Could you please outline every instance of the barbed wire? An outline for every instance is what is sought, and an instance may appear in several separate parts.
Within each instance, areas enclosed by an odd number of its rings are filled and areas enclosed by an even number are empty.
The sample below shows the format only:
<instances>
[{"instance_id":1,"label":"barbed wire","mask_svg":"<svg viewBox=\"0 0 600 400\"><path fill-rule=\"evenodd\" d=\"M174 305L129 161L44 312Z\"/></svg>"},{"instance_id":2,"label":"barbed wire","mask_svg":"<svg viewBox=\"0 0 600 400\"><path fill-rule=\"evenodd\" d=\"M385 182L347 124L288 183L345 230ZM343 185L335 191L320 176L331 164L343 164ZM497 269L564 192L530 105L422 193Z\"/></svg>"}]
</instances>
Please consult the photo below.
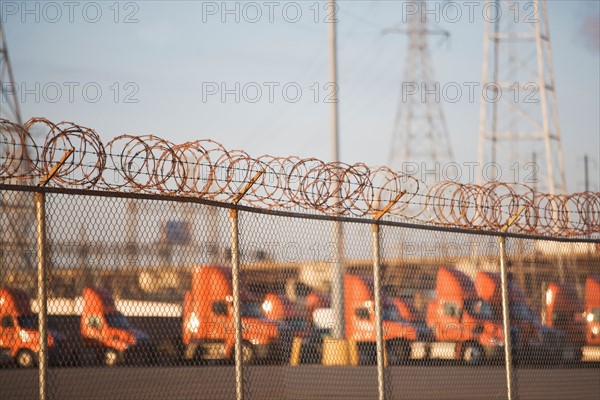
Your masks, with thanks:
<instances>
[{"instance_id":1,"label":"barbed wire","mask_svg":"<svg viewBox=\"0 0 600 400\"><path fill-rule=\"evenodd\" d=\"M0 118L0 183L34 184L49 173L69 149L74 151L49 182L53 187L105 190L109 191L188 196L228 203L234 202L242 189L258 176L242 199L243 203L257 208L314 210L332 216L371 217L389 203L396 201L388 211L388 217L423 223L496 232L507 223L511 217L522 211L511 227L511 231L525 234L567 237L600 233L600 193L587 192L555 195L538 193L526 185L489 182L483 185L465 184L453 181L440 182L430 187L412 176L383 167L372 168L364 164L327 163L315 158L281 157L266 155L255 158L240 150L227 150L221 144L209 139L177 144L152 135L137 136L121 135L105 144L94 130L69 122L54 123L44 118L32 118L22 126ZM44 143L38 143L31 134L32 130L45 132Z\"/></svg>"}]
</instances>

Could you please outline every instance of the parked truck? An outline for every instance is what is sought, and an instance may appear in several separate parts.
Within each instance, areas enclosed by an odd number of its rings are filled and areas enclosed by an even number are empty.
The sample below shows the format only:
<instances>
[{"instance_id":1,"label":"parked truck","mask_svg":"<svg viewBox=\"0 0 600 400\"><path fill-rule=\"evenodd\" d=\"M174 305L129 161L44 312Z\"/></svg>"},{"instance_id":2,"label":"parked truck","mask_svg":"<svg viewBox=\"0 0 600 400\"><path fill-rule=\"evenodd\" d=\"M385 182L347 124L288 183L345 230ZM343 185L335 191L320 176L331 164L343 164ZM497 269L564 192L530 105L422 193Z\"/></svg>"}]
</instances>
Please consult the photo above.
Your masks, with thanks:
<instances>
[{"instance_id":1,"label":"parked truck","mask_svg":"<svg viewBox=\"0 0 600 400\"><path fill-rule=\"evenodd\" d=\"M419 314L414 305L411 299L406 297L394 297L390 299L392 303L396 308L401 318L406 321L411 322L424 321Z\"/></svg>"},{"instance_id":2,"label":"parked truck","mask_svg":"<svg viewBox=\"0 0 600 400\"><path fill-rule=\"evenodd\" d=\"M183 306L182 333L184 348L184 359L231 360L234 355L234 323L231 269L217 266L200 266L193 272L191 290L186 292ZM240 311L242 319L242 359L244 363L250 363L256 360L265 360L277 349L278 331L276 324L266 319L262 311L260 303L242 283L240 289Z\"/></svg>"},{"instance_id":3,"label":"parked truck","mask_svg":"<svg viewBox=\"0 0 600 400\"><path fill-rule=\"evenodd\" d=\"M87 354L92 354L94 359L100 358L105 365L112 366L126 362L150 363L156 355L149 336L144 332L131 326L128 320L122 313L118 311L111 293L103 288L86 287L83 291L83 308L80 320L80 329L82 341L82 353Z\"/></svg>"},{"instance_id":4,"label":"parked truck","mask_svg":"<svg viewBox=\"0 0 600 400\"><path fill-rule=\"evenodd\" d=\"M502 356L504 335L501 320L493 311L491 305L484 299L478 296L475 286L470 278L464 273L455 269L440 267L437 273L435 297L427 306L426 323L433 330L436 341L431 351L431 358L446 358L460 360L470 364L476 364L486 360L498 359Z\"/></svg>"},{"instance_id":5,"label":"parked truck","mask_svg":"<svg viewBox=\"0 0 600 400\"><path fill-rule=\"evenodd\" d=\"M344 278L344 301L346 338L357 342L359 350L359 359L366 361L370 358L374 361L375 353L376 331L375 306L373 284L372 278L353 274L346 274ZM382 296L382 308L383 338L385 342L388 362L392 364L399 364L411 358L426 358L429 352L429 344L433 338L430 328L402 318L392 299L386 296Z\"/></svg>"},{"instance_id":6,"label":"parked truck","mask_svg":"<svg viewBox=\"0 0 600 400\"><path fill-rule=\"evenodd\" d=\"M588 346L600 346L600 275L591 276L586 279L585 294L585 309L586 331L586 342Z\"/></svg>"},{"instance_id":7,"label":"parked truck","mask_svg":"<svg viewBox=\"0 0 600 400\"><path fill-rule=\"evenodd\" d=\"M35 366L38 362L39 346L38 315L33 313L29 296L22 290L14 288L0 288L0 352L6 353L19 367L28 368ZM56 331L48 329L48 336L49 362L54 363L60 361L60 356L68 357L69 353L63 336Z\"/></svg>"},{"instance_id":8,"label":"parked truck","mask_svg":"<svg viewBox=\"0 0 600 400\"><path fill-rule=\"evenodd\" d=\"M565 333L552 327L544 326L537 315L531 309L528 305L524 294L514 281L509 278L508 289L509 313L513 357L516 361L527 362L545 360L555 361L561 359L565 340ZM501 277L499 273L485 272L481 271L477 274L475 283L479 296L490 304L494 315L498 318L502 318Z\"/></svg>"},{"instance_id":9,"label":"parked truck","mask_svg":"<svg viewBox=\"0 0 600 400\"><path fill-rule=\"evenodd\" d=\"M275 321L283 321L296 316L297 313L294 306L285 296L271 292L268 292L264 297L261 306L264 316L268 319Z\"/></svg>"},{"instance_id":10,"label":"parked truck","mask_svg":"<svg viewBox=\"0 0 600 400\"><path fill-rule=\"evenodd\" d=\"M543 311L542 312L542 321L545 326L552 327L565 333L565 344L563 350L563 360L570 361L580 361L582 358L583 350L586 340L586 325L584 319L584 305L579 298L575 288L571 285L552 282L547 287Z\"/></svg>"}]
</instances>

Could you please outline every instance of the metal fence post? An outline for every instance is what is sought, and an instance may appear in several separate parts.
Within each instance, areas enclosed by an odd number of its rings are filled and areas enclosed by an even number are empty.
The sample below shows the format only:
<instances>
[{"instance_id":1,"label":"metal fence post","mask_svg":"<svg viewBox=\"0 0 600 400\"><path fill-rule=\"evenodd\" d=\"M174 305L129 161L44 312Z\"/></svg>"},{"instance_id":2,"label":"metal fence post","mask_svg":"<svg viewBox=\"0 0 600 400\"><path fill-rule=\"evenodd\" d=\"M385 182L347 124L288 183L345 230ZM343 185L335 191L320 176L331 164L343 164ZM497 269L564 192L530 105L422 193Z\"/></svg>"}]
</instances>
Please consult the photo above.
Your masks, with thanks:
<instances>
[{"instance_id":1,"label":"metal fence post","mask_svg":"<svg viewBox=\"0 0 600 400\"><path fill-rule=\"evenodd\" d=\"M382 307L381 269L380 260L380 227L378 222L405 193L401 192L396 197L374 216L375 222L371 225L372 231L372 252L373 264L374 286L374 292L376 328L377 375L378 381L378 400L385 400L385 381L384 377L385 357L385 346L383 334Z\"/></svg>"},{"instance_id":2,"label":"metal fence post","mask_svg":"<svg viewBox=\"0 0 600 400\"><path fill-rule=\"evenodd\" d=\"M41 192L35 192L36 214L37 252L37 289L39 343L38 361L39 373L39 400L45 400L47 396L47 300L46 277L46 257L45 212L45 193Z\"/></svg>"},{"instance_id":3,"label":"metal fence post","mask_svg":"<svg viewBox=\"0 0 600 400\"><path fill-rule=\"evenodd\" d=\"M45 192L35 192L36 214L37 260L37 291L39 346L38 359L39 381L39 400L45 400L47 397L47 373L48 351L47 316L46 258L46 230L45 207ZM72 148L65 152L63 156L55 166L48 172L47 176L40 180L38 187L44 187L54 177L58 170L66 161L76 149Z\"/></svg>"},{"instance_id":4,"label":"metal fence post","mask_svg":"<svg viewBox=\"0 0 600 400\"><path fill-rule=\"evenodd\" d=\"M374 276L374 291L376 327L377 370L378 386L378 400L385 400L384 360L385 345L383 339L383 328L381 302L381 282L380 259L380 249L379 224L375 223L371 225L372 229L373 272Z\"/></svg>"},{"instance_id":5,"label":"metal fence post","mask_svg":"<svg viewBox=\"0 0 600 400\"><path fill-rule=\"evenodd\" d=\"M503 235L498 237L500 258L501 287L502 305L502 310L504 337L505 356L507 387L507 392L508 400L517 400L517 394L515 389L514 373L512 361L512 346L511 339L509 303L508 290L508 282L506 268L506 255L505 238ZM519 216L525 207L521 207L514 216L510 218L506 224L501 229L502 233L506 232Z\"/></svg>"},{"instance_id":6,"label":"metal fence post","mask_svg":"<svg viewBox=\"0 0 600 400\"><path fill-rule=\"evenodd\" d=\"M243 384L242 345L242 325L240 309L239 280L239 274L240 264L239 260L238 209L230 209L231 237L231 251L232 273L232 281L234 321L235 358L236 393L236 400L243 400Z\"/></svg>"},{"instance_id":7,"label":"metal fence post","mask_svg":"<svg viewBox=\"0 0 600 400\"><path fill-rule=\"evenodd\" d=\"M239 228L238 209L233 207L230 211L231 243L232 283L232 290L234 317L235 363L236 387L236 400L243 400L244 396L243 389L243 368L242 345L242 327L239 286L240 265L239 254ZM246 185L236 196L233 201L236 206L243 197L264 172L264 170L260 170Z\"/></svg>"},{"instance_id":8,"label":"metal fence post","mask_svg":"<svg viewBox=\"0 0 600 400\"><path fill-rule=\"evenodd\" d=\"M508 286L506 268L505 238L502 236L498 238L499 244L500 258L501 280L502 310L504 337L505 357L508 400L516 400L514 389L513 380L512 351L510 328L510 322L508 292Z\"/></svg>"}]
</instances>

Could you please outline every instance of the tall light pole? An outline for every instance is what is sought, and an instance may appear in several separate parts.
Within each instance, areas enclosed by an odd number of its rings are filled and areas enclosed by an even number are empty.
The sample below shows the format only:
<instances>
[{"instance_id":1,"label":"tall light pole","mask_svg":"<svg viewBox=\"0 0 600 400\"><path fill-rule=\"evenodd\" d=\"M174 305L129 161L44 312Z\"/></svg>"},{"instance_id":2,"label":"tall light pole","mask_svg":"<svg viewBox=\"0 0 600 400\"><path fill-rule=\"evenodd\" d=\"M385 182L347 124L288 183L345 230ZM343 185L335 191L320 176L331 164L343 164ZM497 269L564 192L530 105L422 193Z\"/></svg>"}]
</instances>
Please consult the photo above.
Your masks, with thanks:
<instances>
[{"instance_id":1,"label":"tall light pole","mask_svg":"<svg viewBox=\"0 0 600 400\"><path fill-rule=\"evenodd\" d=\"M344 304L344 266L343 262L344 252L343 230L341 222L334 221L333 226L334 260L332 267L332 278L331 289L332 307L334 314L334 325L332 330L332 334L335 339L341 339L345 337ZM336 33L337 21L334 19L329 22L330 76L330 82L333 83L333 92L330 105L331 121L331 130L332 162L339 162L339 136L338 113L337 80L337 62ZM335 0L329 0L329 6L332 16L336 6Z\"/></svg>"}]
</instances>

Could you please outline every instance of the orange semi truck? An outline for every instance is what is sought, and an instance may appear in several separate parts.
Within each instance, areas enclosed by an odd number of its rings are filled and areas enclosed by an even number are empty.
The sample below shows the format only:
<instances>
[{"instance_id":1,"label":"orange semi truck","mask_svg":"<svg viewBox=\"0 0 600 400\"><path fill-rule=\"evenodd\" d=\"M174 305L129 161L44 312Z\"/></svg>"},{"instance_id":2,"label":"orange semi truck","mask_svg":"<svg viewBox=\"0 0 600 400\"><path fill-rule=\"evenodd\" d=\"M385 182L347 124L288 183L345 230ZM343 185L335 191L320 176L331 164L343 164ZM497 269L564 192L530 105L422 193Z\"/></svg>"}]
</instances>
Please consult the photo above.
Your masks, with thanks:
<instances>
[{"instance_id":1,"label":"orange semi truck","mask_svg":"<svg viewBox=\"0 0 600 400\"><path fill-rule=\"evenodd\" d=\"M19 367L25 368L34 367L38 363L39 343L38 316L32 312L30 297L23 290L11 288L0 288L0 352L6 352L9 356ZM63 349L64 336L52 330L48 330L48 340L49 358L51 362L57 361L59 351ZM68 356L65 351L61 355Z\"/></svg>"},{"instance_id":2,"label":"orange semi truck","mask_svg":"<svg viewBox=\"0 0 600 400\"><path fill-rule=\"evenodd\" d=\"M103 288L96 288L86 287L83 291L83 308L80 320L80 329L84 349L94 351L95 358L101 358L105 365L112 366L125 362L141 361L146 363L152 360L154 353L149 336L144 332L131 327L125 316L119 312L109 291Z\"/></svg>"},{"instance_id":3,"label":"orange semi truck","mask_svg":"<svg viewBox=\"0 0 600 400\"><path fill-rule=\"evenodd\" d=\"M573 286L566 284L559 284L554 282L549 284L546 291L546 295L544 307L542 314L542 321L545 325L562 331L566 335L563 355L563 359L571 361L578 361L582 359L582 349L586 341L586 325L583 317L584 311L584 305L579 299L576 291Z\"/></svg>"},{"instance_id":4,"label":"orange semi truck","mask_svg":"<svg viewBox=\"0 0 600 400\"><path fill-rule=\"evenodd\" d=\"M591 276L586 279L585 294L585 308L586 330L586 341L588 346L600 346L600 275Z\"/></svg>"},{"instance_id":5,"label":"orange semi truck","mask_svg":"<svg viewBox=\"0 0 600 400\"><path fill-rule=\"evenodd\" d=\"M531 361L544 359L555 360L562 358L565 336L564 332L550 327L544 326L536 315L527 304L525 295L517 285L509 279L508 294L513 357L519 361ZM500 319L502 315L501 279L500 273L485 272L479 271L475 283L479 296L490 303L495 316Z\"/></svg>"},{"instance_id":6,"label":"orange semi truck","mask_svg":"<svg viewBox=\"0 0 600 400\"><path fill-rule=\"evenodd\" d=\"M346 274L344 280L344 301L346 338L357 342L359 350L359 358L364 361L368 352L361 349L373 348L376 341L376 332L375 307L373 285L372 278L350 274ZM419 325L402 318L391 298L383 296L382 301L383 338L385 342L388 360L392 364L397 364L412 358L422 358L427 356L429 344L433 338L430 330L423 325ZM419 344L422 350L420 356L413 349L413 344ZM375 357L375 352L371 350L371 355Z\"/></svg>"},{"instance_id":7,"label":"orange semi truck","mask_svg":"<svg viewBox=\"0 0 600 400\"><path fill-rule=\"evenodd\" d=\"M265 295L261 306L264 316L268 319L275 321L283 321L296 316L295 308L293 304L282 295L280 295L270 292Z\"/></svg>"},{"instance_id":8,"label":"orange semi truck","mask_svg":"<svg viewBox=\"0 0 600 400\"><path fill-rule=\"evenodd\" d=\"M479 297L472 281L467 275L460 271L450 268L440 267L437 274L435 297L427 306L426 320L427 326L433 329L436 341L431 352L431 358L448 358L462 360L470 364L476 364L486 359L499 359L503 353L503 342L504 338L501 320L494 314L491 306L486 300Z\"/></svg>"},{"instance_id":9,"label":"orange semi truck","mask_svg":"<svg viewBox=\"0 0 600 400\"><path fill-rule=\"evenodd\" d=\"M232 359L234 355L234 325L231 268L212 266L201 266L195 270L192 276L192 285L191 290L186 292L183 307L182 332L184 347L184 359L188 360L197 359L215 360ZM265 319L260 304L243 285L240 285L242 328L242 358L244 363L250 363L258 359L265 359L274 352L278 341L278 330L276 324Z\"/></svg>"}]
</instances>

